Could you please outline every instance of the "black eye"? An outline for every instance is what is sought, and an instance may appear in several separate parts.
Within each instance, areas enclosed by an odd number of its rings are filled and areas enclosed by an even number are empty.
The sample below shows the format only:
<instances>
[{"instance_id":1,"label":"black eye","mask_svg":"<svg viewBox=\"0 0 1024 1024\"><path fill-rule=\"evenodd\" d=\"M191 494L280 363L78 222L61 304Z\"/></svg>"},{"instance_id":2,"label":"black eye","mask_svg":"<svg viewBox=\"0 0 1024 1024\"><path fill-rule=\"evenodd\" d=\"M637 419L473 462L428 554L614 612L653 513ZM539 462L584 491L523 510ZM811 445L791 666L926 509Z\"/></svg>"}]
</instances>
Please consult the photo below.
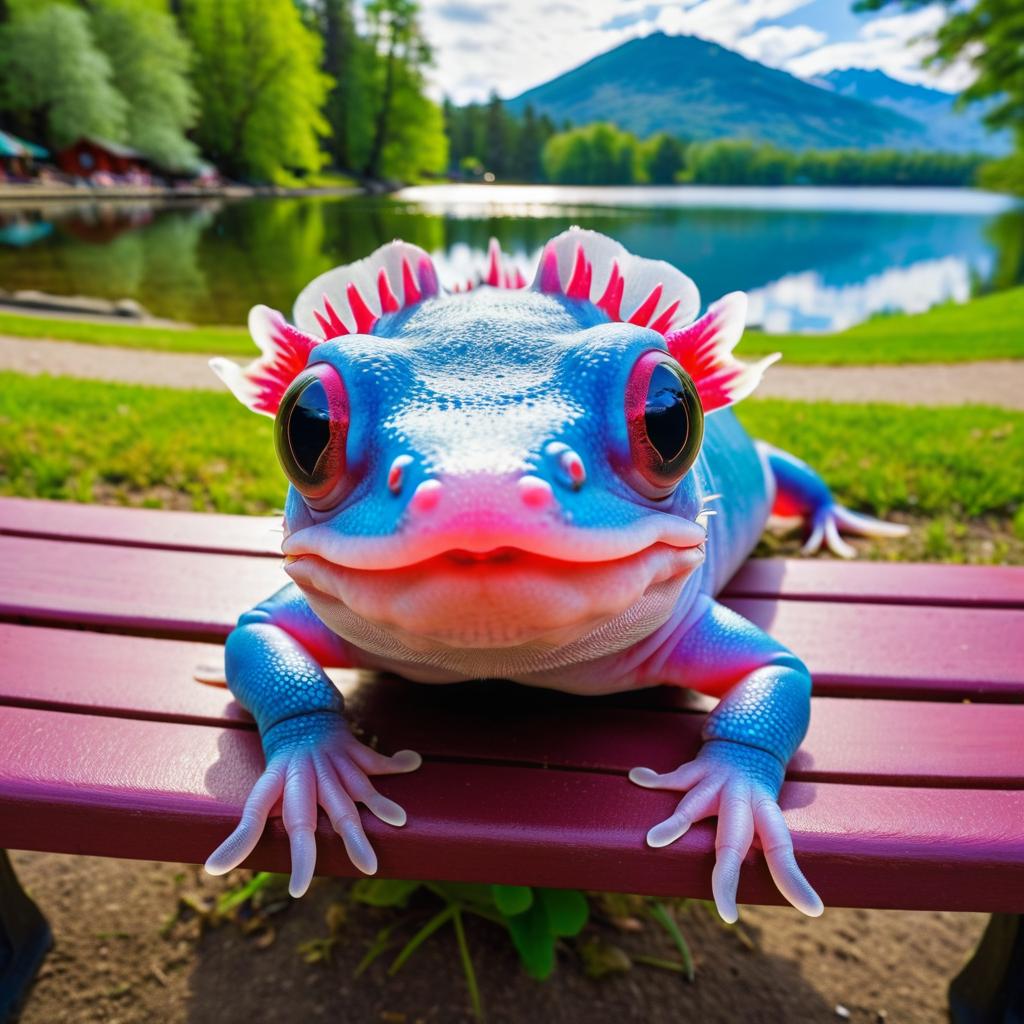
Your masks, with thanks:
<instances>
[{"instance_id":1,"label":"black eye","mask_svg":"<svg viewBox=\"0 0 1024 1024\"><path fill-rule=\"evenodd\" d=\"M282 398L276 418L275 433L277 452L283 468L293 486L313 505L324 502L336 495L346 469L345 448L349 418L347 395L341 377L333 368L325 364L317 364L303 372L290 386Z\"/></svg>"},{"instance_id":2,"label":"black eye","mask_svg":"<svg viewBox=\"0 0 1024 1024\"><path fill-rule=\"evenodd\" d=\"M693 381L673 359L661 352L650 352L640 358L633 370L626 392L627 421L633 465L647 483L651 484L657 496L663 496L673 488L692 465L699 451L703 436L703 410Z\"/></svg>"},{"instance_id":3,"label":"black eye","mask_svg":"<svg viewBox=\"0 0 1024 1024\"><path fill-rule=\"evenodd\" d=\"M287 426L287 437L292 454L300 470L309 476L313 476L318 462L327 449L331 437L330 411L326 392L320 380L312 380L302 390L292 407Z\"/></svg>"},{"instance_id":4,"label":"black eye","mask_svg":"<svg viewBox=\"0 0 1024 1024\"><path fill-rule=\"evenodd\" d=\"M653 370L649 383L644 415L647 438L665 463L670 462L676 458L686 444L690 431L690 413L685 383L666 363L659 363Z\"/></svg>"}]
</instances>

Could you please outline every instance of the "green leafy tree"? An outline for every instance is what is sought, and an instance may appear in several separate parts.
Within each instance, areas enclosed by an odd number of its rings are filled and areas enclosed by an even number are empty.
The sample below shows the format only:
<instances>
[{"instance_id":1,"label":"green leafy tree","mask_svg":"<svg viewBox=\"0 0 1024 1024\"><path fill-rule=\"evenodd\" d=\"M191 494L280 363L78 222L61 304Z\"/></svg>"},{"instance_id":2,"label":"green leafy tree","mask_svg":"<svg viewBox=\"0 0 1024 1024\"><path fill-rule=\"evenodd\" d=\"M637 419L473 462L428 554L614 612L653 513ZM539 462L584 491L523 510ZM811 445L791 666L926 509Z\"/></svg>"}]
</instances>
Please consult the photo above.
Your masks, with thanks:
<instances>
[{"instance_id":1,"label":"green leafy tree","mask_svg":"<svg viewBox=\"0 0 1024 1024\"><path fill-rule=\"evenodd\" d=\"M955 0L940 0L948 10L948 16L935 35L936 49L930 62L941 67L959 61L968 61L976 74L975 81L962 93L962 101L968 103L985 100L992 104L983 117L991 128L1010 128L1015 135L1015 153L1005 159L991 162L981 173L982 183L1024 194L1024 7L1019 0L976 0L971 4L960 3ZM928 6L935 0L859 0L853 6L859 11L875 11L897 3L906 9Z\"/></svg>"},{"instance_id":2,"label":"green leafy tree","mask_svg":"<svg viewBox=\"0 0 1024 1024\"><path fill-rule=\"evenodd\" d=\"M197 111L196 97L188 76L192 51L164 4L158 0L96 0L88 5L92 12L91 23L96 40L110 62L115 86L127 102L124 140L156 160L161 166L178 170L194 168L198 158L196 147L184 134L195 122Z\"/></svg>"},{"instance_id":3,"label":"green leafy tree","mask_svg":"<svg viewBox=\"0 0 1024 1024\"><path fill-rule=\"evenodd\" d=\"M333 81L324 112L332 130L326 144L336 166L350 170L355 168L353 153L364 147L368 131L366 113L369 67L374 58L366 42L358 35L353 0L310 0L307 10L323 40L323 54L322 69Z\"/></svg>"},{"instance_id":4,"label":"green leafy tree","mask_svg":"<svg viewBox=\"0 0 1024 1024\"><path fill-rule=\"evenodd\" d=\"M630 184L646 181L646 173L641 158L641 146L636 137L609 124L598 123L556 134L551 137L543 148L542 161L545 174L549 181L566 184Z\"/></svg>"},{"instance_id":5,"label":"green leafy tree","mask_svg":"<svg viewBox=\"0 0 1024 1024\"><path fill-rule=\"evenodd\" d=\"M448 163L447 146L441 109L426 96L425 72L432 59L431 51L419 23L419 4L413 0L371 0L365 11L369 30L368 43L373 59L367 78L371 129L364 156L360 163L364 177L373 180L389 177L408 180L422 173L443 173Z\"/></svg>"},{"instance_id":6,"label":"green leafy tree","mask_svg":"<svg viewBox=\"0 0 1024 1024\"><path fill-rule=\"evenodd\" d=\"M33 4L24 2L12 6L9 20L0 26L0 110L5 111L7 123L15 130L58 149L86 134L120 140L125 137L129 105L116 87L110 60L97 43L86 12L62 3Z\"/></svg>"},{"instance_id":7,"label":"green leafy tree","mask_svg":"<svg viewBox=\"0 0 1024 1024\"><path fill-rule=\"evenodd\" d=\"M202 106L196 136L204 152L229 174L247 179L288 183L298 175L318 171L325 163L319 140L331 130L322 112L332 81L320 70L321 46L319 35L305 25L293 0L264 0L258 5L245 0L181 0L182 20L195 52L194 78Z\"/></svg>"},{"instance_id":8,"label":"green leafy tree","mask_svg":"<svg viewBox=\"0 0 1024 1024\"><path fill-rule=\"evenodd\" d=\"M644 141L641 147L641 157L645 167L648 180L653 184L670 184L676 181L678 176L683 172L686 162L686 145L680 140L666 133L659 133Z\"/></svg>"}]
</instances>

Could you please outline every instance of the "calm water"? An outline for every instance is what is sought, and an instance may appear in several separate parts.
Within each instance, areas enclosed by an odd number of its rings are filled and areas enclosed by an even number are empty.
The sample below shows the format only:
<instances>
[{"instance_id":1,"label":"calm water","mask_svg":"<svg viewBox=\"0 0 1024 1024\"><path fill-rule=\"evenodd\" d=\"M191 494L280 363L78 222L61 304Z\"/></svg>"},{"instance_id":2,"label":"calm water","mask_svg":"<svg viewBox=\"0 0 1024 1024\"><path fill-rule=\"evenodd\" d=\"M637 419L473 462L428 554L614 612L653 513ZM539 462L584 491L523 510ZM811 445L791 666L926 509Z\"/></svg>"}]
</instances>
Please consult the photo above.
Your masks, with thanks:
<instances>
[{"instance_id":1,"label":"calm water","mask_svg":"<svg viewBox=\"0 0 1024 1024\"><path fill-rule=\"evenodd\" d=\"M771 331L838 329L884 311L919 311L948 299L963 301L979 289L1008 287L1024 281L1024 208L1003 197L968 190L756 188L579 188L476 186L413 188L387 199L317 197L153 202L100 202L0 209L0 288L136 299L156 315L206 323L240 323L256 301L286 310L309 279L337 264L362 257L383 242L399 236L432 252L447 283L463 280L481 267L491 234L530 271L544 240L575 223L611 234L634 252L671 261L696 279L706 302L736 288L750 292L752 321Z\"/></svg>"}]
</instances>

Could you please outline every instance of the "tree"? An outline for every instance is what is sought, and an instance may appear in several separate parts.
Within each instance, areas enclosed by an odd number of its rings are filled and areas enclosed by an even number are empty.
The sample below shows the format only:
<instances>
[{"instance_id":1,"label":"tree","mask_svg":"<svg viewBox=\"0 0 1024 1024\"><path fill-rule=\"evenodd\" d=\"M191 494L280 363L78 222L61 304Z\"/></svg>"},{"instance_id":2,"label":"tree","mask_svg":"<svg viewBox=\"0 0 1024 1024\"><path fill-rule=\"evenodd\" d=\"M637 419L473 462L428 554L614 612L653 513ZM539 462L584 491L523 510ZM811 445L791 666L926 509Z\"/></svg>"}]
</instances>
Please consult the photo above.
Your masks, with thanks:
<instances>
[{"instance_id":1,"label":"tree","mask_svg":"<svg viewBox=\"0 0 1024 1024\"><path fill-rule=\"evenodd\" d=\"M518 131L518 124L507 114L501 98L493 91L486 107L486 119L484 164L487 170L493 172L498 179L508 177L514 170Z\"/></svg>"},{"instance_id":2,"label":"tree","mask_svg":"<svg viewBox=\"0 0 1024 1024\"><path fill-rule=\"evenodd\" d=\"M433 56L418 21L419 7L416 0L371 0L366 9L371 51L376 57L369 90L372 131L362 167L363 177L374 180L387 176L406 178L421 172L442 173L447 167L447 146L440 109L426 96L424 73Z\"/></svg>"},{"instance_id":3,"label":"tree","mask_svg":"<svg viewBox=\"0 0 1024 1024\"><path fill-rule=\"evenodd\" d=\"M367 63L372 57L364 40L358 35L352 0L311 0L308 9L323 40L322 70L334 81L326 101L325 114L331 128L327 146L337 167L354 169L353 152L360 148L359 136L365 133L367 90Z\"/></svg>"},{"instance_id":4,"label":"tree","mask_svg":"<svg viewBox=\"0 0 1024 1024\"><path fill-rule=\"evenodd\" d=\"M527 105L524 110L519 130L513 173L520 180L531 182L539 181L542 173L541 162L541 152L545 143L550 135L545 133L543 121L538 120L531 105Z\"/></svg>"},{"instance_id":5,"label":"tree","mask_svg":"<svg viewBox=\"0 0 1024 1024\"><path fill-rule=\"evenodd\" d=\"M936 50L930 61L938 66L947 66L956 61L967 61L976 74L975 81L962 93L962 101L966 103L988 100L993 103L983 117L991 128L1009 128L1014 132L1016 152L1012 156L992 163L983 173L983 181L1024 193L1024 9L1019 0L977 0L969 6L950 0L940 0L948 10L947 18L935 34ZM859 0L853 7L864 12L878 10L897 2L904 8L918 8L931 4L935 0Z\"/></svg>"},{"instance_id":6,"label":"tree","mask_svg":"<svg viewBox=\"0 0 1024 1024\"><path fill-rule=\"evenodd\" d=\"M128 104L115 86L111 64L94 37L87 13L65 4L13 5L10 21L0 25L0 109L6 112L13 128L56 149L68 145L83 135L94 135L119 140L125 137Z\"/></svg>"},{"instance_id":7,"label":"tree","mask_svg":"<svg viewBox=\"0 0 1024 1024\"><path fill-rule=\"evenodd\" d=\"M184 134L195 122L197 111L196 97L188 76L192 50L164 5L157 0L96 0L88 6L92 11L91 25L97 42L109 60L115 85L127 104L124 140L169 169L182 170L194 168L198 158L195 145Z\"/></svg>"},{"instance_id":8,"label":"tree","mask_svg":"<svg viewBox=\"0 0 1024 1024\"><path fill-rule=\"evenodd\" d=\"M609 124L599 123L553 135L547 142L542 153L542 163L546 177L552 182L567 184L629 184L645 181L646 173L640 158L640 144L636 137Z\"/></svg>"},{"instance_id":9,"label":"tree","mask_svg":"<svg viewBox=\"0 0 1024 1024\"><path fill-rule=\"evenodd\" d=\"M202 148L225 172L242 178L287 183L296 175L318 171L325 163L319 140L331 130L322 112L332 81L320 69L321 45L317 34L305 26L293 0L264 0L258 5L245 0L182 0L182 19L195 51L194 77L202 108L196 134Z\"/></svg>"},{"instance_id":10,"label":"tree","mask_svg":"<svg viewBox=\"0 0 1024 1024\"><path fill-rule=\"evenodd\" d=\"M666 133L659 133L644 141L641 151L641 156L646 169L647 178L653 184L673 184L684 169L686 161L686 146L682 141Z\"/></svg>"}]
</instances>

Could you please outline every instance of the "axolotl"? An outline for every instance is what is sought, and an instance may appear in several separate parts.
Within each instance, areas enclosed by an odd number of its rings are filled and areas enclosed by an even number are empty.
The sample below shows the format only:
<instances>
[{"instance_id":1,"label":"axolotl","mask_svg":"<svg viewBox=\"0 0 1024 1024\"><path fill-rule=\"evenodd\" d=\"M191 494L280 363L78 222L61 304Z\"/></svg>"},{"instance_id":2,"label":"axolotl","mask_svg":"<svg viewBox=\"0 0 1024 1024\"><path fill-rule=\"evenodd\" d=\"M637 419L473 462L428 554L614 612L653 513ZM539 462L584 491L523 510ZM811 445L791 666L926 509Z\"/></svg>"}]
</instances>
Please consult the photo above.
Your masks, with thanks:
<instances>
[{"instance_id":1,"label":"axolotl","mask_svg":"<svg viewBox=\"0 0 1024 1024\"><path fill-rule=\"evenodd\" d=\"M645 835L650 847L671 845L698 820L718 816L712 892L722 918L733 922L741 863L757 836L775 884L787 900L807 915L821 914L823 903L800 870L778 798L786 767L809 727L811 678L800 658L715 598L752 551L772 511L806 518L809 554L826 544L840 556L854 553L839 531L892 536L902 529L845 509L805 462L749 437L729 407L753 391L774 356L748 365L732 355L745 324L746 297L733 292L701 311L697 286L673 265L632 255L610 238L575 227L546 243L532 284L493 241L480 280L446 292L429 255L400 240L313 280L296 299L293 324L265 306L253 309L248 324L262 355L245 368L219 358L210 365L251 410L274 418L277 454L289 482L282 549L291 584L243 614L226 642L227 685L258 724L267 763L234 831L206 861L214 875L233 869L251 853L278 802L290 843L292 896L304 893L315 871L317 810L323 807L355 868L372 874L378 867L356 804L396 828L406 823L406 810L374 788L371 776L414 771L422 759L408 749L388 756L360 742L345 724L343 700L323 665L382 669L422 683L499 679L592 695L668 683L720 698L704 724L697 757L666 774L637 766L628 775L635 785L684 793L674 812Z\"/></svg>"}]
</instances>

